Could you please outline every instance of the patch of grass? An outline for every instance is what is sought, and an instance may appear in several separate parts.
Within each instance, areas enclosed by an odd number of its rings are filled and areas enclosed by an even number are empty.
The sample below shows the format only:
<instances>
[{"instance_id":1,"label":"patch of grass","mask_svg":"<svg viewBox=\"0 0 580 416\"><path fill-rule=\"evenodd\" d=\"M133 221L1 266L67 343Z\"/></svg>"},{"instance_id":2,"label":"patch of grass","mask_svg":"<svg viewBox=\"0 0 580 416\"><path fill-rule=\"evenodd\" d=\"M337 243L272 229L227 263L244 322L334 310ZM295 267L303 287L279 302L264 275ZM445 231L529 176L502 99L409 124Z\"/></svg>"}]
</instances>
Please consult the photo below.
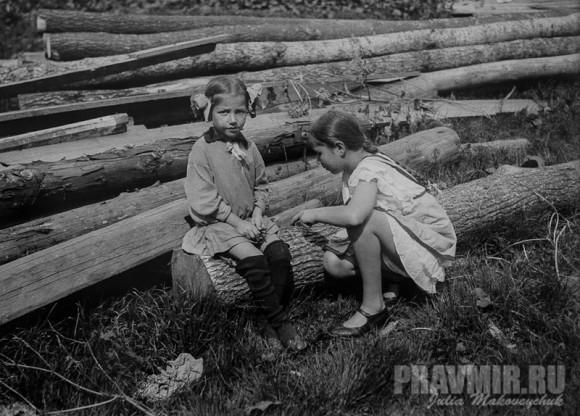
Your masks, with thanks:
<instances>
[{"instance_id":1,"label":"patch of grass","mask_svg":"<svg viewBox=\"0 0 580 416\"><path fill-rule=\"evenodd\" d=\"M360 303L354 291L331 293L322 285L302 289L297 295L292 314L311 346L298 356L278 350L260 337L250 304L228 305L211 296L202 301L161 288L134 290L91 306L78 306L76 313L62 318L50 317L35 324L10 327L0 338L0 406L26 402L48 412L83 407L73 414L90 415L112 414L223 415L257 414L282 415L490 414L574 414L579 407L580 294L580 205L565 212L549 212L526 216L516 227L506 224L485 235L477 244L462 246L436 296L425 297L408 290L389 318L394 327L386 336L376 333L352 341L325 337L326 328L350 315ZM397 365L516 365L525 370L528 365L564 365L567 373L563 407L521 407L435 406L429 410L429 396L395 391L394 370ZM525 137L532 142L531 154L543 157L548 165L580 159L578 83L541 83L515 92L520 97L548 100L552 110L532 117L526 114L446 121L465 142L483 142L502 138ZM189 388L161 403L143 403L135 397L139 384L184 351L204 360L203 377ZM431 178L450 186L484 176L486 168L521 162L515 154L479 155L427 172ZM491 304L478 307L478 292L488 295ZM263 411L253 407L262 402L270 405Z\"/></svg>"}]
</instances>

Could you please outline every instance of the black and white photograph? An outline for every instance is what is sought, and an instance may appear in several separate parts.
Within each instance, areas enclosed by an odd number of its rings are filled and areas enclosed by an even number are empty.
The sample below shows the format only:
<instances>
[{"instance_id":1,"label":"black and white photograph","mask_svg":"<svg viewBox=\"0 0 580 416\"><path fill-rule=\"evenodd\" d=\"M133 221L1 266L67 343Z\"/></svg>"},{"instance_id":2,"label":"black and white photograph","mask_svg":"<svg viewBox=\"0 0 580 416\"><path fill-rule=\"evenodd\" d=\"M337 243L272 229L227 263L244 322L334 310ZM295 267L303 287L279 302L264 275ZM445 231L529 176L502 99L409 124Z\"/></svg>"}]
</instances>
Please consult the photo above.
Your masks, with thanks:
<instances>
[{"instance_id":1,"label":"black and white photograph","mask_svg":"<svg viewBox=\"0 0 580 416\"><path fill-rule=\"evenodd\" d=\"M0 416L104 415L187 416L376 416L429 415L525 416L580 415L580 0L0 0Z\"/></svg>"}]
</instances>

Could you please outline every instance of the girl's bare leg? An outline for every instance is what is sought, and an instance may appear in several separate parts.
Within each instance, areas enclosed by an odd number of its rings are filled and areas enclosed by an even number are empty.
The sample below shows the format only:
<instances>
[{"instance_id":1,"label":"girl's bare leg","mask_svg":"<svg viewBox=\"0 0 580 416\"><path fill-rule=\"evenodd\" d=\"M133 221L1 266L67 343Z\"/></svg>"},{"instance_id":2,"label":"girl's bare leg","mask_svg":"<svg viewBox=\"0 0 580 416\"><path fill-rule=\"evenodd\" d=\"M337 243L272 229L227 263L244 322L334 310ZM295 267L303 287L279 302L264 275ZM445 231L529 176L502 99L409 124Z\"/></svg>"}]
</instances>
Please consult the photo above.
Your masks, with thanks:
<instances>
[{"instance_id":1,"label":"girl's bare leg","mask_svg":"<svg viewBox=\"0 0 580 416\"><path fill-rule=\"evenodd\" d=\"M244 242L233 247L229 250L228 254L232 256L234 259L239 260L249 257L262 255L263 253L250 242Z\"/></svg>"},{"instance_id":2,"label":"girl's bare leg","mask_svg":"<svg viewBox=\"0 0 580 416\"><path fill-rule=\"evenodd\" d=\"M323 256L323 267L334 279L342 279L351 278L359 275L358 269L356 265L356 260L351 256L339 256L332 252L326 251Z\"/></svg>"},{"instance_id":3,"label":"girl's bare leg","mask_svg":"<svg viewBox=\"0 0 580 416\"><path fill-rule=\"evenodd\" d=\"M385 254L398 265L402 266L394 244L392 232L387 220L383 214L374 210L371 215L364 223L357 227L349 230L349 237L352 242L361 276L363 287L363 296L361 309L373 315L381 311L384 307L382 287L381 256ZM365 324L367 320L361 313L356 313L342 325L346 327L359 327Z\"/></svg>"}]
</instances>

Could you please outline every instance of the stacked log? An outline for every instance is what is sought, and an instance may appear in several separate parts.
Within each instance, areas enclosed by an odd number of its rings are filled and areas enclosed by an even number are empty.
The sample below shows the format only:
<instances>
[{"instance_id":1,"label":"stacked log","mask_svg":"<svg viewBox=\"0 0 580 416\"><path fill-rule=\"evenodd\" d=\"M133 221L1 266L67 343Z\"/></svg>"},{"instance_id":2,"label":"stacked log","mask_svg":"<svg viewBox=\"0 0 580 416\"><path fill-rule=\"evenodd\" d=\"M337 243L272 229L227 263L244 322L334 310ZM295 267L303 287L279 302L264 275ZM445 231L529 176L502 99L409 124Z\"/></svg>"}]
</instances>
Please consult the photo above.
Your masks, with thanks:
<instances>
[{"instance_id":1,"label":"stacked log","mask_svg":"<svg viewBox=\"0 0 580 416\"><path fill-rule=\"evenodd\" d=\"M130 115L100 114L119 121L117 125L82 133L60 121L73 122L71 114L56 105L63 97L49 91L68 90L71 97L100 104L108 97L159 106L166 99L186 100L214 75L233 72L246 81L263 83L266 109L254 119L248 119L244 133L255 142L267 165L271 197L269 214L279 221L282 237L290 243L299 285L321 281L321 246L336 227L318 226L308 229L287 225L292 213L304 206L339 203L340 178L324 170L308 153L306 142L310 122L332 107L355 114L366 128L382 129L399 122L412 122L430 113L431 118L485 114L481 102L477 110L456 111L437 102L413 100L463 88L549 76L576 76L580 57L580 14L549 12L533 18L506 15L463 19L438 19L420 22L342 21L250 18L126 16L121 22L110 15L76 14L74 18L58 11L40 11L37 29L45 34L48 59L86 59L65 62L37 61L15 68L9 66L0 86L0 97L19 95L22 103L35 101L43 116L55 122L50 131L38 131L33 112L0 115L0 136L6 135L8 122L33 125L36 131L20 131L21 135L0 139L0 324L178 248L189 225L183 186L189 150L209 125L199 122L148 129L141 125L144 119ZM502 221L512 222L526 210L567 207L578 203L580 163L573 162L537 170L501 169L492 176L447 189L439 199L452 218L461 243ZM439 127L382 145L382 150L404 165L420 169L454 162L466 152L511 150L521 158L530 143L524 140L467 146L449 128ZM178 286L215 288L226 299L236 301L247 297L245 286L226 261L185 256L178 250L172 267L178 275L184 264L196 273L176 277ZM540 111L542 107L512 102L512 110ZM486 113L508 110L495 104ZM48 146L47 140L62 142ZM90 124L85 118L74 122ZM24 149L34 143L40 147Z\"/></svg>"},{"instance_id":2,"label":"stacked log","mask_svg":"<svg viewBox=\"0 0 580 416\"><path fill-rule=\"evenodd\" d=\"M45 248L80 235L115 223L129 216L133 216L175 200L184 198L184 179L159 184L130 193L124 193L113 199L68 210L62 213L28 222L0 230L0 264ZM313 162L307 165L302 162L302 172L285 176L287 163L269 166L269 179L273 182L270 187L271 196L269 214L274 215L308 200L316 199L329 201L336 200L339 187L339 177L330 174ZM395 160L410 167L419 168L438 163L445 164L456 160L460 155L461 149L458 136L450 129L442 127L412 135L385 145L381 148Z\"/></svg>"},{"instance_id":3,"label":"stacked log","mask_svg":"<svg viewBox=\"0 0 580 416\"><path fill-rule=\"evenodd\" d=\"M374 21L303 19L272 19L264 18L257 22L241 24L235 20L213 26L200 27L196 24L196 29L177 31L172 27L167 27L167 31L148 34L116 33L110 31L89 31L95 22L90 22L87 29L71 32L47 30L43 38L47 58L55 60L75 60L91 57L125 54L144 49L222 34L236 33L236 42L296 42L337 39L405 32L415 30L429 30L447 28L469 27L483 24L525 19L522 15L503 15L494 17L472 18L438 19L427 21ZM54 29L62 30L62 26Z\"/></svg>"},{"instance_id":4,"label":"stacked log","mask_svg":"<svg viewBox=\"0 0 580 416\"><path fill-rule=\"evenodd\" d=\"M543 169L531 169L502 166L493 175L456 186L444 191L438 198L453 223L460 246L471 240L477 241L483 232L506 223L517 223L522 215L545 209L562 209L577 206L580 196L580 159ZM175 284L202 297L213 290L225 301L236 302L251 297L244 279L236 273L231 263L218 258L201 258L176 250L172 259ZM318 224L309 229L289 226L281 229L280 236L290 245L295 278L298 287L323 282L322 255L324 246L330 236L338 231L337 227Z\"/></svg>"},{"instance_id":5,"label":"stacked log","mask_svg":"<svg viewBox=\"0 0 580 416\"><path fill-rule=\"evenodd\" d=\"M530 19L513 22L500 22L484 24L467 28L427 29L405 32L345 39L302 42L254 42L218 44L214 52L201 56L179 59L169 62L119 74L80 81L69 86L75 88L130 87L171 79L211 75L221 72L257 71L272 68L350 60L354 57L365 59L380 56L427 50L452 48L539 38L573 37L580 35L579 14L572 14L567 16ZM122 54L113 57L101 58L89 58L72 63L34 65L35 76L82 68L96 67L125 59ZM6 81L24 80L32 77L32 72L11 72Z\"/></svg>"},{"instance_id":6,"label":"stacked log","mask_svg":"<svg viewBox=\"0 0 580 416\"><path fill-rule=\"evenodd\" d=\"M57 300L71 293L108 278L163 253L179 247L184 233L188 227L185 220L186 206L181 199L94 232L87 234L0 266L0 324ZM497 170L496 174L449 189L439 198L454 224L459 241L465 241L504 221L517 221L524 213L543 208L560 209L577 203L580 196L580 160L542 170L510 168ZM323 246L336 227L318 226L309 229L289 227L281 229L281 237L290 244L296 281L301 286L321 281L322 277L321 255ZM207 278L225 300L236 301L248 297L246 284L227 262L208 260L204 265ZM205 278L201 273L196 273L195 279Z\"/></svg>"}]
</instances>

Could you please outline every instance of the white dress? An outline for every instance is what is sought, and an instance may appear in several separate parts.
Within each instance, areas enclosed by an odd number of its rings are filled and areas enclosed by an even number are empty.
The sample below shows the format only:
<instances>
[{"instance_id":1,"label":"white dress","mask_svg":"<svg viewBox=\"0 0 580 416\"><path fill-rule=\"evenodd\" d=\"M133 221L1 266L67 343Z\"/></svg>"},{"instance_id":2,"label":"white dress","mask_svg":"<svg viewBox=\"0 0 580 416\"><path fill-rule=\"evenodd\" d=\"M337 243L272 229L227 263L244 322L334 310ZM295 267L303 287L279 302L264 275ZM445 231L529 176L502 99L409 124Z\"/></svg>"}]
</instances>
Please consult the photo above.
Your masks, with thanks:
<instances>
[{"instance_id":1,"label":"white dress","mask_svg":"<svg viewBox=\"0 0 580 416\"><path fill-rule=\"evenodd\" d=\"M456 236L452 225L445 211L432 195L426 192L424 187L402 174L398 169L385 161L384 156L374 155L362 160L350 176L343 176L342 192L344 204L348 203L359 181L376 181L378 189L377 198L374 209L384 213L392 230L395 246L405 270L402 272L383 255L384 264L393 271L410 277L422 289L428 293L435 293L437 281L444 281L444 265L454 258L456 247Z\"/></svg>"}]
</instances>

